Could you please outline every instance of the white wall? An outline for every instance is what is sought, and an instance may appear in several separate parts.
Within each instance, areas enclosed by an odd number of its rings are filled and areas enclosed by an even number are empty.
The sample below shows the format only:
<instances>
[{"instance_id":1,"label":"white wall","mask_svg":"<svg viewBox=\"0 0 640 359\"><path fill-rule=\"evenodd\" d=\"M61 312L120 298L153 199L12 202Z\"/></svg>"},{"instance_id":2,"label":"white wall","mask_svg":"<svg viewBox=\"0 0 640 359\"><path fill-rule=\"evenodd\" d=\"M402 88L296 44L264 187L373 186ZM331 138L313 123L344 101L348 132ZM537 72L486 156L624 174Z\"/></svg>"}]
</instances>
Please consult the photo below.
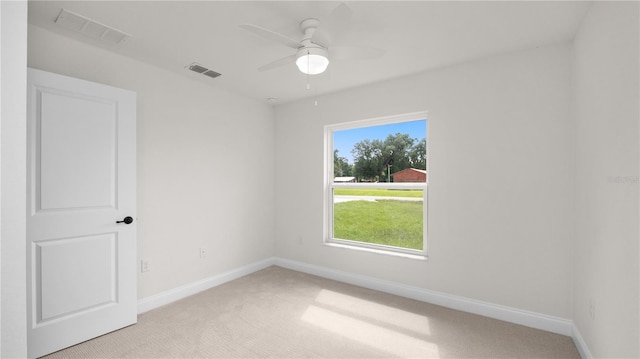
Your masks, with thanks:
<instances>
[{"instance_id":1,"label":"white wall","mask_svg":"<svg viewBox=\"0 0 640 359\"><path fill-rule=\"evenodd\" d=\"M639 64L639 2L616 3L595 2L587 15L575 39L574 60L575 113L576 123L576 226L574 274L575 282L573 319L594 357L640 358L638 325L639 286L638 228L639 208L639 153L638 122L640 117ZM592 302L595 310L593 319L589 316Z\"/></svg>"},{"instance_id":2,"label":"white wall","mask_svg":"<svg viewBox=\"0 0 640 359\"><path fill-rule=\"evenodd\" d=\"M1 255L0 336L0 358L17 358L26 357L27 352L26 311L26 217L26 108L27 6L26 1L0 1L0 22L1 50L0 61L1 95L0 99L1 117L0 131L1 135L1 169L1 195L0 221Z\"/></svg>"},{"instance_id":3,"label":"white wall","mask_svg":"<svg viewBox=\"0 0 640 359\"><path fill-rule=\"evenodd\" d=\"M318 108L309 100L278 106L276 110L276 252L281 257L335 269L565 318L571 317L571 239L573 235L573 123L571 119L571 44L560 45L488 58L319 98ZM323 246L323 125L418 111L430 112L428 125L429 185L428 260L423 261Z\"/></svg>"},{"instance_id":4,"label":"white wall","mask_svg":"<svg viewBox=\"0 0 640 359\"><path fill-rule=\"evenodd\" d=\"M139 298L144 298L273 256L274 252L274 111L269 105L217 90L208 85L52 33L33 26L29 26L28 66L136 91L138 100L138 257L150 259L151 271L139 275ZM206 259L199 259L199 247L207 248Z\"/></svg>"}]
</instances>

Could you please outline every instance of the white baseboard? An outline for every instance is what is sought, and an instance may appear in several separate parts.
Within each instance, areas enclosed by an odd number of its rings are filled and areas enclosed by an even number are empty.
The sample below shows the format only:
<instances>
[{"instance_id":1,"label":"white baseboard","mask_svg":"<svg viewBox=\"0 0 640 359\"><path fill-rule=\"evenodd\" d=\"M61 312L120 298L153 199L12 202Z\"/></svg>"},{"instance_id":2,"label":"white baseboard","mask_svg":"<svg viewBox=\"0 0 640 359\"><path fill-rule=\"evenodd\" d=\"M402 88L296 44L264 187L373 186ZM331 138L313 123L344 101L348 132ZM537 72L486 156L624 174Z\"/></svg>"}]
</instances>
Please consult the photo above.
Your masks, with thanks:
<instances>
[{"instance_id":1,"label":"white baseboard","mask_svg":"<svg viewBox=\"0 0 640 359\"><path fill-rule=\"evenodd\" d=\"M417 300L449 308L555 333L572 337L582 359L593 359L584 340L572 320L547 315L449 294L378 279L371 277L359 275L277 257L273 257L232 270L206 279L182 286L145 298L138 301L138 313L142 313L184 298L274 265L293 270L363 287Z\"/></svg>"},{"instance_id":2,"label":"white baseboard","mask_svg":"<svg viewBox=\"0 0 640 359\"><path fill-rule=\"evenodd\" d=\"M592 359L594 358L588 348L584 340L574 322L572 325L572 331L571 336L573 341L577 348L582 359Z\"/></svg>"},{"instance_id":3,"label":"white baseboard","mask_svg":"<svg viewBox=\"0 0 640 359\"><path fill-rule=\"evenodd\" d=\"M138 312L139 314L162 306L217 286L276 264L274 258L270 258L257 262L232 270L225 272L209 278L185 285L138 300Z\"/></svg>"},{"instance_id":4,"label":"white baseboard","mask_svg":"<svg viewBox=\"0 0 640 359\"><path fill-rule=\"evenodd\" d=\"M571 336L573 324L571 320L495 304L425 289L382 280L370 277L343 272L327 268L281 258L275 258L275 265L294 270L363 287L409 298L445 307L509 322L564 335Z\"/></svg>"}]
</instances>

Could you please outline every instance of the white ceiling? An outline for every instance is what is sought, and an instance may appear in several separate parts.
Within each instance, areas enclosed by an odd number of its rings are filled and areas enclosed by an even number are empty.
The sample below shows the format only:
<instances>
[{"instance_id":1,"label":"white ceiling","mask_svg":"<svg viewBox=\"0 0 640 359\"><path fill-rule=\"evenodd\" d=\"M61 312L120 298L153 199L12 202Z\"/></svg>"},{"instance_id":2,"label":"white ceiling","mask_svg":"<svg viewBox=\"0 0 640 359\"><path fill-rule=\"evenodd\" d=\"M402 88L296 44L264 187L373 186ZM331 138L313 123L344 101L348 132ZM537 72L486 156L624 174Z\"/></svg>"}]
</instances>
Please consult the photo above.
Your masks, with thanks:
<instances>
[{"instance_id":1,"label":"white ceiling","mask_svg":"<svg viewBox=\"0 0 640 359\"><path fill-rule=\"evenodd\" d=\"M571 40L591 3L580 1L472 1L468 2L440 1L345 1L353 13L352 26L332 41L332 45L355 45L386 49L385 56L375 60L354 60L332 61L326 73L310 77L312 90L306 90L307 76L299 72L294 64L259 73L256 68L275 60L293 54L295 50L259 37L240 28L240 24L251 23L282 33L294 39L301 39L298 25L301 20L312 17L327 21L331 13L341 2L329 1L29 1L29 23L187 76L221 89L264 101L268 98L277 98L282 103L363 85L483 57ZM62 8L72 11L132 35L129 40L119 45L107 44L62 28L54 22ZM198 75L184 68L194 61L223 75L215 79Z\"/></svg>"}]
</instances>

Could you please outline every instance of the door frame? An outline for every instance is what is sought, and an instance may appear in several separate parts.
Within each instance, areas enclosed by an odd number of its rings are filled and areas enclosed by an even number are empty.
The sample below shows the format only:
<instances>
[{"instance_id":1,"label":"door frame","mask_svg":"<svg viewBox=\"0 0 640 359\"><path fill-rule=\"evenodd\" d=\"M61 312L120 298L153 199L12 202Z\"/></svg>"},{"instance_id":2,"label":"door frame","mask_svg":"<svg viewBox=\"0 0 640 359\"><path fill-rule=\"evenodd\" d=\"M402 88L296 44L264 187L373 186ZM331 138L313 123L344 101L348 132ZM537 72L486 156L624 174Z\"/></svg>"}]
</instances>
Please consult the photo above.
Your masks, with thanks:
<instances>
[{"instance_id":1,"label":"door frame","mask_svg":"<svg viewBox=\"0 0 640 359\"><path fill-rule=\"evenodd\" d=\"M2 51L0 53L1 75L0 155L0 171L1 181L0 200L1 204L0 215L1 219L0 234L1 247L0 252L1 273L0 308L1 327L0 332L0 357L26 357L28 352L27 335L27 316L26 295L27 291L26 266L26 157L27 150L26 137L26 115L27 31L28 5L26 1L0 1L0 40Z\"/></svg>"}]
</instances>

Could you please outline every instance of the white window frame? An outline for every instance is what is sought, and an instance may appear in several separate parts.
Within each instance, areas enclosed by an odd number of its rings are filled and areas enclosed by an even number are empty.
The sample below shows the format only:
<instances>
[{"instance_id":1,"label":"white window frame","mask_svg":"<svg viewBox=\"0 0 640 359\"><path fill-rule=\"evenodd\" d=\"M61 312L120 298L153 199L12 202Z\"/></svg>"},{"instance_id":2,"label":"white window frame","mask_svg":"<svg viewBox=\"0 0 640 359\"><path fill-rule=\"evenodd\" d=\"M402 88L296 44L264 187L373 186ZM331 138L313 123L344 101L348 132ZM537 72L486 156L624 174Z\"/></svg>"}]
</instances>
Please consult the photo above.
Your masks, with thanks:
<instances>
[{"instance_id":1,"label":"white window frame","mask_svg":"<svg viewBox=\"0 0 640 359\"><path fill-rule=\"evenodd\" d=\"M329 125L325 125L325 146L324 213L324 241L325 245L392 255L396 255L410 258L421 259L427 259L427 244L428 192L428 176L427 182L411 183L333 183L334 175L333 133L338 131L421 120L425 120L428 127L428 112L417 112L408 114L376 118ZM423 246L422 250L383 245L338 238L333 237L333 190L339 188L372 189L388 188L397 189L410 189L423 190ZM427 174L429 164L427 158ZM429 142L427 139L427 147Z\"/></svg>"}]
</instances>

